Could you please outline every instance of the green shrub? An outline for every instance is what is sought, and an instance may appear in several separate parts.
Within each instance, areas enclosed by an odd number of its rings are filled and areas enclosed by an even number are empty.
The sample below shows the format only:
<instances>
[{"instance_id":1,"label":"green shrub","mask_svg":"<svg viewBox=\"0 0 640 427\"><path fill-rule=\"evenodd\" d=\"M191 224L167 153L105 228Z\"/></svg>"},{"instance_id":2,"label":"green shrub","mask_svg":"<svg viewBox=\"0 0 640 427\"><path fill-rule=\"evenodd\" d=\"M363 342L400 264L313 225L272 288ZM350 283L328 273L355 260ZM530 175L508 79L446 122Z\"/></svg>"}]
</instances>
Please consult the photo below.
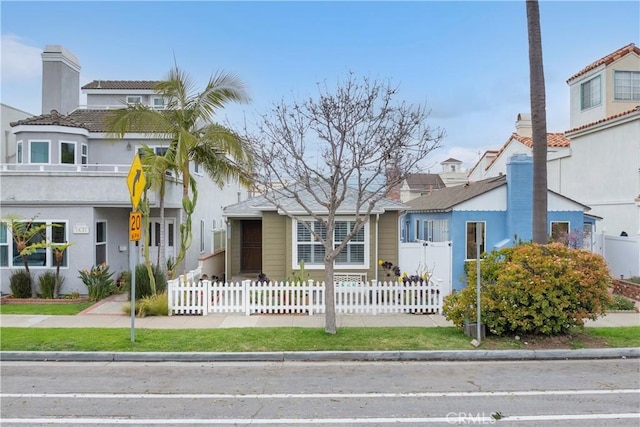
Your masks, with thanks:
<instances>
[{"instance_id":1,"label":"green shrub","mask_svg":"<svg viewBox=\"0 0 640 427\"><path fill-rule=\"evenodd\" d=\"M135 272L136 276L135 277L136 299L140 299L153 294L151 287L151 283L146 265L140 264L136 266ZM156 293L161 293L167 290L167 281L165 273L154 265L152 269L156 285Z\"/></svg>"},{"instance_id":2,"label":"green shrub","mask_svg":"<svg viewBox=\"0 0 640 427\"><path fill-rule=\"evenodd\" d=\"M100 264L100 265L92 267L90 271L84 270L79 271L80 277L88 290L88 295L91 300L97 301L107 297L115 292L115 288L114 281L112 277L114 273L109 271L108 265L104 264Z\"/></svg>"},{"instance_id":3,"label":"green shrub","mask_svg":"<svg viewBox=\"0 0 640 427\"><path fill-rule=\"evenodd\" d=\"M56 280L56 275L52 272L48 271L41 275L38 279L41 297L47 299L52 299L53 297ZM64 276L60 276L60 284L64 283Z\"/></svg>"},{"instance_id":4,"label":"green shrub","mask_svg":"<svg viewBox=\"0 0 640 427\"><path fill-rule=\"evenodd\" d=\"M18 270L13 272L10 277L10 287L13 297L18 298L31 298L31 281L29 273L25 270Z\"/></svg>"},{"instance_id":5,"label":"green shrub","mask_svg":"<svg viewBox=\"0 0 640 427\"><path fill-rule=\"evenodd\" d=\"M614 294L612 297L612 302L607 308L608 311L619 310L635 310L635 302L630 299L618 294Z\"/></svg>"},{"instance_id":6,"label":"green shrub","mask_svg":"<svg viewBox=\"0 0 640 427\"><path fill-rule=\"evenodd\" d=\"M482 320L493 335L506 335L514 333L552 335L565 333L575 326L584 325L584 319L594 319L604 312L611 300L608 291L611 281L607 266L602 256L583 250L571 249L559 243L544 245L530 243L491 252L481 263L481 302ZM467 321L476 319L476 270L474 262L467 271L467 288L446 297L443 310L446 317L460 327Z\"/></svg>"},{"instance_id":7,"label":"green shrub","mask_svg":"<svg viewBox=\"0 0 640 427\"><path fill-rule=\"evenodd\" d=\"M625 280L638 284L640 284L640 277L636 276L632 277Z\"/></svg>"}]
</instances>

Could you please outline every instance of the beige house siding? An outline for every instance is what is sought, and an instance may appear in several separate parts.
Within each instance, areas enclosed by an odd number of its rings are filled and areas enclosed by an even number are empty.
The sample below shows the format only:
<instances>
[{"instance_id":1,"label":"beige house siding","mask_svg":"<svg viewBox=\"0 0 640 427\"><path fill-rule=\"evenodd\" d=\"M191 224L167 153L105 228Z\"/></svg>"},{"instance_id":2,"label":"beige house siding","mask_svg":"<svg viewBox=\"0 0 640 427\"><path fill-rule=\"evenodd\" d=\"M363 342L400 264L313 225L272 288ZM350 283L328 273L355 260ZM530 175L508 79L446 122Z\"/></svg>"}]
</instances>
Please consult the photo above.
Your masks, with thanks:
<instances>
[{"instance_id":1,"label":"beige house siding","mask_svg":"<svg viewBox=\"0 0 640 427\"><path fill-rule=\"evenodd\" d=\"M288 217L279 215L275 212L263 212L262 222L262 267L263 271L271 280L280 281L286 279L287 272L282 261L290 257L290 250L287 249L290 247L290 220Z\"/></svg>"},{"instance_id":2,"label":"beige house siding","mask_svg":"<svg viewBox=\"0 0 640 427\"><path fill-rule=\"evenodd\" d=\"M398 264L399 238L398 212L392 211L380 215L378 227L379 238L378 255L379 260L389 261L396 265ZM385 280L385 272L378 264L378 260L373 260L372 267L378 271L378 280ZM374 279L375 275L371 274L369 278Z\"/></svg>"},{"instance_id":3,"label":"beige house siding","mask_svg":"<svg viewBox=\"0 0 640 427\"><path fill-rule=\"evenodd\" d=\"M606 102L606 117L618 114L633 109L638 103L638 101L630 100L615 100L614 91L614 79L615 71L640 71L640 57L632 53L631 53L616 61L607 67L606 80L606 90L602 91L604 96L605 92L609 96L603 98L603 102Z\"/></svg>"}]
</instances>

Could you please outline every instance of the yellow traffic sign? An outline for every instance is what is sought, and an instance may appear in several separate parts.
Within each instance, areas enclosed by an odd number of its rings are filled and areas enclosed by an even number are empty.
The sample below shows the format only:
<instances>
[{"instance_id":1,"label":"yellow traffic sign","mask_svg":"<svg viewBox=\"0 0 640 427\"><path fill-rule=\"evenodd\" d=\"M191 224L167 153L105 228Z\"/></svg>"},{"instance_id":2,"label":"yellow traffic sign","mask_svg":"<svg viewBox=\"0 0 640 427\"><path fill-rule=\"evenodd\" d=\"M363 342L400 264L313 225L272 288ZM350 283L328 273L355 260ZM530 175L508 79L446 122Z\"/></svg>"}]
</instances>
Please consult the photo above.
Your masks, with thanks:
<instances>
[{"instance_id":1,"label":"yellow traffic sign","mask_svg":"<svg viewBox=\"0 0 640 427\"><path fill-rule=\"evenodd\" d=\"M142 218L141 212L131 212L129 222L129 241L139 241L141 237L142 222Z\"/></svg>"},{"instance_id":2,"label":"yellow traffic sign","mask_svg":"<svg viewBox=\"0 0 640 427\"><path fill-rule=\"evenodd\" d=\"M138 208L142 193L146 185L146 180L138 154L135 154L130 170L127 177L127 183L130 194L133 210L137 210Z\"/></svg>"}]
</instances>

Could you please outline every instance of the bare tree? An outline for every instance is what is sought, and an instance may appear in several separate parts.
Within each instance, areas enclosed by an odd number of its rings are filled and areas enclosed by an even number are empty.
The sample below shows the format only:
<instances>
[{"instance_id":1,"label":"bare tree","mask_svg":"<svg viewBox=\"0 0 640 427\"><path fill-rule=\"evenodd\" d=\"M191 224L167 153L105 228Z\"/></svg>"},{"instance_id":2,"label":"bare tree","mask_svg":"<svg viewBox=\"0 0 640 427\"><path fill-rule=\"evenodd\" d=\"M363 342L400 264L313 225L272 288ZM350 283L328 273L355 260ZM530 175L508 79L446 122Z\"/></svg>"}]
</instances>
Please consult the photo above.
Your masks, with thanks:
<instances>
[{"instance_id":1,"label":"bare tree","mask_svg":"<svg viewBox=\"0 0 640 427\"><path fill-rule=\"evenodd\" d=\"M318 97L288 104L283 101L275 104L259 122L257 132L245 136L252 144L256 161L256 183L264 189L265 197L282 212L301 223L324 246L324 258L326 293L326 315L325 332L336 334L334 287L334 261L352 238L362 229L376 205L404 180L407 174L419 172L419 165L431 151L439 146L444 134L440 129L433 129L426 124L428 113L425 107L393 102L398 89L389 84L356 77L350 72L342 83L331 93L326 84L318 86ZM350 208L348 213L355 223L341 241L333 241L336 221L345 210L340 208L347 203ZM320 227L315 227L308 220L309 215Z\"/></svg>"},{"instance_id":2,"label":"bare tree","mask_svg":"<svg viewBox=\"0 0 640 427\"><path fill-rule=\"evenodd\" d=\"M533 158L533 202L532 239L534 243L544 244L548 242L547 227L547 142L546 107L545 88L539 8L538 0L526 0L526 6L528 33L529 59L530 73L530 98L532 118Z\"/></svg>"}]
</instances>

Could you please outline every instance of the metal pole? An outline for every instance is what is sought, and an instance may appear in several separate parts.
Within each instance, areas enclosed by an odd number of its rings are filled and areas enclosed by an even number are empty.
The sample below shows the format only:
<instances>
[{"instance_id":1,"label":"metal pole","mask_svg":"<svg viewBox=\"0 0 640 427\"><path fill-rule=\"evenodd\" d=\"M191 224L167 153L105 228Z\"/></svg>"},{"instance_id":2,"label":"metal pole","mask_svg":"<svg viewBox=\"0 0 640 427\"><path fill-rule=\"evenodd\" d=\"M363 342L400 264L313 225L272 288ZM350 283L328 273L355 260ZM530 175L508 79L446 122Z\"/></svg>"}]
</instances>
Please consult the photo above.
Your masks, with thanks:
<instances>
[{"instance_id":1,"label":"metal pole","mask_svg":"<svg viewBox=\"0 0 640 427\"><path fill-rule=\"evenodd\" d=\"M137 254L136 250L135 241L130 241L129 265L129 269L131 273L130 285L131 287L131 342L134 343L135 341L135 290L136 286L135 275L135 267L136 259L135 255Z\"/></svg>"},{"instance_id":2,"label":"metal pole","mask_svg":"<svg viewBox=\"0 0 640 427\"><path fill-rule=\"evenodd\" d=\"M477 298L477 340L479 344L481 341L481 316L480 285L481 281L480 276L480 249L482 241L483 227L483 222L476 222L476 272L477 278L476 282Z\"/></svg>"}]
</instances>

